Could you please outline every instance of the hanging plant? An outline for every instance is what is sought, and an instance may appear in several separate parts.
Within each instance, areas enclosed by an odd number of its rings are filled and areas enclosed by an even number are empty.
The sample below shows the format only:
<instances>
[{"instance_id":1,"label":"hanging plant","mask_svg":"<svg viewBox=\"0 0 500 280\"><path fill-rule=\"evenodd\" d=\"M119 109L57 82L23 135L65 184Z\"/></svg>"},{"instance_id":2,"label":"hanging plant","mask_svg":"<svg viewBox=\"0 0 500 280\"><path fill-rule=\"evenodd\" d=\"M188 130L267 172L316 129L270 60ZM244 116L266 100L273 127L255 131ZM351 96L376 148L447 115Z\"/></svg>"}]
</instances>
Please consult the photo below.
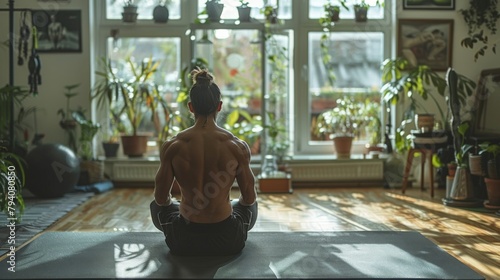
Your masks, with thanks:
<instances>
[{"instance_id":1,"label":"hanging plant","mask_svg":"<svg viewBox=\"0 0 500 280\"><path fill-rule=\"evenodd\" d=\"M349 10L344 0L340 0L339 2L342 6L332 4L331 1L327 1L323 6L324 10L324 16L319 19L319 22L323 30L323 33L320 39L321 58L327 73L327 77L331 87L333 85L336 79L336 77L333 68L332 57L329 51L331 38L331 34L334 23L339 20L339 15L341 6L347 10Z\"/></svg>"},{"instance_id":2,"label":"hanging plant","mask_svg":"<svg viewBox=\"0 0 500 280\"><path fill-rule=\"evenodd\" d=\"M468 27L468 36L461 41L461 45L464 47L473 49L476 44L480 44L479 48L474 55L475 62L481 56L485 55L486 51L490 48L493 53L496 53L496 42L490 43L488 33L495 36L497 29L497 22L500 17L500 14L497 8L498 0L470 0L470 4L468 9L461 9L460 12ZM486 30L490 32L485 32Z\"/></svg>"}]
</instances>

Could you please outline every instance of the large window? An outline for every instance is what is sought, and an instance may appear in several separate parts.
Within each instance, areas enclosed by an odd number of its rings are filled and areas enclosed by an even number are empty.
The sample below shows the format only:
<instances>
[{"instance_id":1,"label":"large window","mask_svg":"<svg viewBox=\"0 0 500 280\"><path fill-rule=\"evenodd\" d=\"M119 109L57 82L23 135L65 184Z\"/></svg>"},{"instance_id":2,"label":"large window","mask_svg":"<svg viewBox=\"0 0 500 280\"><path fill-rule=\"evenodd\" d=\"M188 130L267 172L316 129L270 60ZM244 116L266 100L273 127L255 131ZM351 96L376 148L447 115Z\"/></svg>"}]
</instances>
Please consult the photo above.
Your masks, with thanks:
<instances>
[{"instance_id":1,"label":"large window","mask_svg":"<svg viewBox=\"0 0 500 280\"><path fill-rule=\"evenodd\" d=\"M135 61L151 59L161 62L162 67L154 81L160 85L164 97L172 107L182 111L184 105L175 101L179 91L179 79L184 69L192 64L192 59L201 57L207 61L216 78L216 82L221 86L225 106L218 123L248 141L257 154L263 114L262 102L270 91L280 92L280 113L287 121L287 137L290 145L289 152L293 155L333 155L333 146L330 140L319 137L312 132L315 120L321 112L335 107L337 98L349 96L360 102L368 101L377 109L380 102L380 64L391 52L391 20L384 14L391 9L392 1L385 1L385 7L375 6L376 1L367 1L371 6L368 13L368 22L355 23L352 5L357 1L346 1L350 11L342 10L341 19L332 29L328 51L332 58L329 66L336 75L335 84L329 83L327 69L321 58L320 39L324 31L317 20L324 15L323 6L328 0L249 0L253 22L238 25L237 20L239 0L222 0L224 7L221 23L206 23L201 29L196 17L204 18L205 0L191 1L174 0L169 4L170 18L166 25L156 24L152 22L152 9L158 4L157 0L139 0L139 21L135 24L121 23L122 1L108 0L97 3L97 14L103 13L98 22L97 55L114 59L132 56ZM269 83L273 77L272 67L267 60L269 54L261 52L263 42L261 35L264 17L260 9L266 4L278 7L279 23L266 27L266 31L277 35L287 53L285 85L274 87ZM360 152L371 136L370 130L363 130L357 135L353 152ZM127 69L123 66L117 66L116 70L126 77ZM145 122L142 127L144 131L154 131L152 125ZM118 29L118 36L112 37Z\"/></svg>"},{"instance_id":2,"label":"large window","mask_svg":"<svg viewBox=\"0 0 500 280\"><path fill-rule=\"evenodd\" d=\"M310 141L330 141L330 137L321 137L314 128L318 115L335 107L338 100L347 97L361 103L369 103L380 107L380 96L379 92L381 79L380 72L380 66L383 60L383 34L379 32L335 32L331 34L329 50L332 60L327 65L323 62L320 47L320 39L323 34L322 32L309 32L309 95L311 131ZM355 139L359 142L368 141L372 136L371 132L362 128L358 132ZM328 78L327 67L333 69L335 80L332 85Z\"/></svg>"}]
</instances>

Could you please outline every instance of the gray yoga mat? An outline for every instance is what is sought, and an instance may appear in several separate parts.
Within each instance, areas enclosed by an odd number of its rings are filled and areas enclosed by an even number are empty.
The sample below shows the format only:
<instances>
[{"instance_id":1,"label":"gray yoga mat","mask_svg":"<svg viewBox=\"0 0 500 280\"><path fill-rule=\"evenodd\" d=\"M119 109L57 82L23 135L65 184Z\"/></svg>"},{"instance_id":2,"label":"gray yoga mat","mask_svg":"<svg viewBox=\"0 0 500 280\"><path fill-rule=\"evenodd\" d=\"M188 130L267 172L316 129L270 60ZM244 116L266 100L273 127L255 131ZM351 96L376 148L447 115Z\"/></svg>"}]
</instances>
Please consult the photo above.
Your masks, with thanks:
<instances>
[{"instance_id":1,"label":"gray yoga mat","mask_svg":"<svg viewBox=\"0 0 500 280\"><path fill-rule=\"evenodd\" d=\"M161 232L156 233L152 232L46 232L15 253L15 273L8 270L12 264L6 258L0 262L0 279L59 278L189 278L303 278L398 279L485 279L434 244L418 232L351 231L349 232L250 232L246 246L240 255L228 257L178 257L170 254Z\"/></svg>"}]
</instances>

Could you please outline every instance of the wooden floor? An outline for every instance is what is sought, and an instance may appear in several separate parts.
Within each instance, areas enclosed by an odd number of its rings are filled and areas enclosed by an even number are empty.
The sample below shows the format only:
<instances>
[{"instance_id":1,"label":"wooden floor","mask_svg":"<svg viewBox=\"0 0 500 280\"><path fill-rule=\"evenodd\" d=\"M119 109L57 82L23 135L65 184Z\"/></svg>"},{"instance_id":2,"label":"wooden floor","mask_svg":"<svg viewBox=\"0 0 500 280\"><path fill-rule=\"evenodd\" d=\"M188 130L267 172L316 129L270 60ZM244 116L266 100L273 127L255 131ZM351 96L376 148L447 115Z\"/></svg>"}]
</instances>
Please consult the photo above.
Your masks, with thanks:
<instances>
[{"instance_id":1,"label":"wooden floor","mask_svg":"<svg viewBox=\"0 0 500 280\"><path fill-rule=\"evenodd\" d=\"M409 189L404 196L399 190L376 188L322 188L316 189L303 188L295 189L293 194L259 194L259 216L254 231L378 231L382 230L409 231L418 231L455 257L488 279L500 279L500 218L493 212L480 208L475 211L445 206L441 202L444 191L438 189L434 199L430 198L429 194L416 189ZM106 193L97 195L68 214L47 230L56 231L157 231L152 224L149 214L149 204L152 199L152 190L143 188L119 188ZM233 190L236 198L238 190Z\"/></svg>"}]
</instances>

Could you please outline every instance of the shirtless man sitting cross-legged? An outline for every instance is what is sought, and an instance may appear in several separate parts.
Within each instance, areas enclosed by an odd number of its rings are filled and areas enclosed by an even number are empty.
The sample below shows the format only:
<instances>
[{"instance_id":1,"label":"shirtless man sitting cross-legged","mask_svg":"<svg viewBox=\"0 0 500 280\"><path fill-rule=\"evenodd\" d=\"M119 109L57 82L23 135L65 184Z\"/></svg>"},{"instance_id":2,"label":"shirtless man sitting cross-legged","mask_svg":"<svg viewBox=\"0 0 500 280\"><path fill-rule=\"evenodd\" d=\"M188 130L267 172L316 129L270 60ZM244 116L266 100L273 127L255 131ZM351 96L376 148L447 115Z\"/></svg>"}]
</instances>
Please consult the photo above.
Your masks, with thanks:
<instances>
[{"instance_id":1,"label":"shirtless man sitting cross-legged","mask_svg":"<svg viewBox=\"0 0 500 280\"><path fill-rule=\"evenodd\" d=\"M229 255L239 253L244 247L248 232L253 226L257 218L257 196L254 184L255 179L250 167L250 150L247 144L216 124L216 117L222 106L220 90L213 80L213 76L206 70L196 69L191 73L194 84L190 90L189 110L194 114L195 124L163 144L160 153L160 166L155 179L154 201L150 205L153 224L165 234L167 244L172 254L179 255ZM171 197L171 188L175 179L179 183L182 200L178 202ZM230 190L236 178L241 194L239 199L230 200Z\"/></svg>"}]
</instances>

